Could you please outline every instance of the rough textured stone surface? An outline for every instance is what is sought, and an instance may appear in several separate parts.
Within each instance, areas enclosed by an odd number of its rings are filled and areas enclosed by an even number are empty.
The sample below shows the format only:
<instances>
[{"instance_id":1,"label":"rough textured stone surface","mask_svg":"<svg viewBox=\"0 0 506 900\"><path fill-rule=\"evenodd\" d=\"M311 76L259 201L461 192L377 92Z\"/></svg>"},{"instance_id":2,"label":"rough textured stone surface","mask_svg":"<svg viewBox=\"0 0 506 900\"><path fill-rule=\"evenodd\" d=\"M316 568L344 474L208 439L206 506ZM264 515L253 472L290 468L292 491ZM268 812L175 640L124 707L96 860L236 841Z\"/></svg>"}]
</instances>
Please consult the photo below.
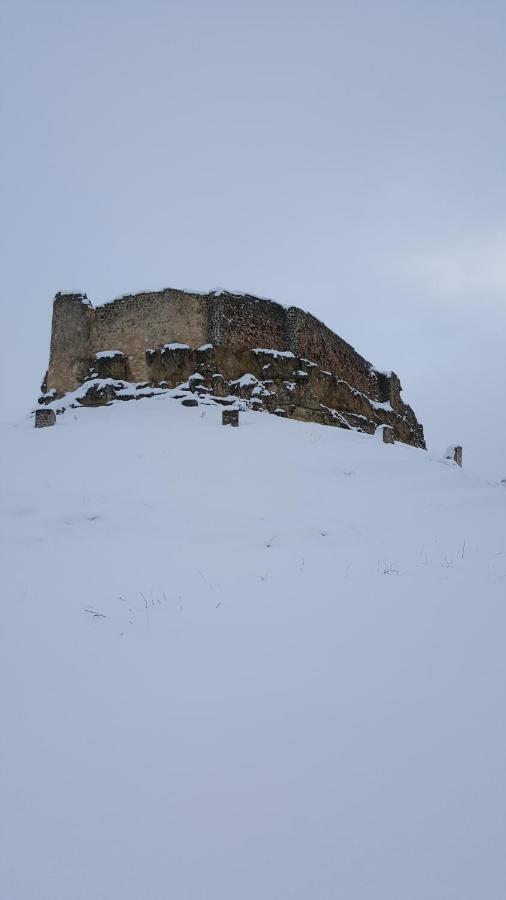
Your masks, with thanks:
<instances>
[{"instance_id":1,"label":"rough textured stone surface","mask_svg":"<svg viewBox=\"0 0 506 900\"><path fill-rule=\"evenodd\" d=\"M128 380L127 364L127 360L125 356L122 352L118 351L108 355L102 355L98 353L95 358L93 365L93 369L97 377L102 379L113 378L113 379Z\"/></svg>"},{"instance_id":2,"label":"rough textured stone surface","mask_svg":"<svg viewBox=\"0 0 506 900\"><path fill-rule=\"evenodd\" d=\"M87 406L100 406L107 405L117 398L117 393L113 384L105 384L90 382L89 390L80 398L80 405Z\"/></svg>"},{"instance_id":3,"label":"rough textured stone surface","mask_svg":"<svg viewBox=\"0 0 506 900\"><path fill-rule=\"evenodd\" d=\"M229 425L235 427L239 427L239 411L235 409L225 409L222 413L222 425Z\"/></svg>"},{"instance_id":4,"label":"rough textured stone surface","mask_svg":"<svg viewBox=\"0 0 506 900\"><path fill-rule=\"evenodd\" d=\"M38 428L46 427L55 425L56 420L56 416L55 412L51 409L37 409L35 413L35 427Z\"/></svg>"},{"instance_id":5,"label":"rough textured stone surface","mask_svg":"<svg viewBox=\"0 0 506 900\"><path fill-rule=\"evenodd\" d=\"M463 454L462 446L452 445L446 450L445 458L451 460L462 468Z\"/></svg>"},{"instance_id":6,"label":"rough textured stone surface","mask_svg":"<svg viewBox=\"0 0 506 900\"><path fill-rule=\"evenodd\" d=\"M423 430L410 407L402 402L400 381L394 373L380 373L349 345L313 316L294 307L287 308L273 301L221 291L202 294L166 289L158 292L129 295L94 309L84 294L57 294L54 302L50 360L40 402L46 404L76 389L86 381L113 379L156 387L174 387L185 384L197 397L211 396L226 405L229 395L238 396L252 408L290 417L374 433L378 424L390 424L395 439L424 448ZM115 388L89 384L88 403L110 403Z\"/></svg>"},{"instance_id":7,"label":"rough textured stone surface","mask_svg":"<svg viewBox=\"0 0 506 900\"><path fill-rule=\"evenodd\" d=\"M382 428L383 434L383 442L387 444L395 444L395 437L393 429L389 426L385 426Z\"/></svg>"}]
</instances>

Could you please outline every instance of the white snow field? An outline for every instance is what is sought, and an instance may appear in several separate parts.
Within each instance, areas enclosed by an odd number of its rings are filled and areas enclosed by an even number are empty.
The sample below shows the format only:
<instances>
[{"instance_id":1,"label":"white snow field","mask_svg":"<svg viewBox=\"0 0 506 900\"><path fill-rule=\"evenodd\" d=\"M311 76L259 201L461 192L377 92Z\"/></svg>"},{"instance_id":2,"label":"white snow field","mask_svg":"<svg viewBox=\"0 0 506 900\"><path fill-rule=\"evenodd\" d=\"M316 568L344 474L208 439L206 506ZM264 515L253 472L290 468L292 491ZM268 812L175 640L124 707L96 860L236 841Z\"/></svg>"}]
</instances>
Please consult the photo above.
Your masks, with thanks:
<instances>
[{"instance_id":1,"label":"white snow field","mask_svg":"<svg viewBox=\"0 0 506 900\"><path fill-rule=\"evenodd\" d=\"M69 410L52 428L34 429L31 419L1 429L1 498L2 512L0 900L505 900L506 883L506 490L419 450L350 432L245 411L239 428L222 427L218 407L184 408L166 395L104 408Z\"/></svg>"}]
</instances>

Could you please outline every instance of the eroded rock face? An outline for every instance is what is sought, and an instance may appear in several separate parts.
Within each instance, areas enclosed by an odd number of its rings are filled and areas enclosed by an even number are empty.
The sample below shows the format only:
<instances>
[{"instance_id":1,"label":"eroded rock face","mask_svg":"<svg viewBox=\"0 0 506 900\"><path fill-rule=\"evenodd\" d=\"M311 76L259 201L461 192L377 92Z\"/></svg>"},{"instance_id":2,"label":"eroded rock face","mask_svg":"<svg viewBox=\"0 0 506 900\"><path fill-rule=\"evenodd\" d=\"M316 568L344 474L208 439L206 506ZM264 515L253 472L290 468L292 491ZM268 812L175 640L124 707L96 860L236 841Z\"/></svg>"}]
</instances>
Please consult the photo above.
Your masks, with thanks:
<instances>
[{"instance_id":1,"label":"eroded rock face","mask_svg":"<svg viewBox=\"0 0 506 900\"><path fill-rule=\"evenodd\" d=\"M123 380L129 380L129 374L127 370L127 360L124 354L120 351L103 351L96 354L93 366L96 376L101 379L107 379L109 378Z\"/></svg>"},{"instance_id":2,"label":"eroded rock face","mask_svg":"<svg viewBox=\"0 0 506 900\"><path fill-rule=\"evenodd\" d=\"M387 444L395 444L395 436L393 430L390 426L382 426L382 434L383 442Z\"/></svg>"},{"instance_id":3,"label":"eroded rock face","mask_svg":"<svg viewBox=\"0 0 506 900\"><path fill-rule=\"evenodd\" d=\"M401 400L400 384L396 376L391 377L389 397L382 401L372 399L331 373L322 370L311 361L288 352L254 350L229 353L221 346L206 351L204 360L198 351L187 350L187 368L199 372L203 378L201 386L213 393L215 387L239 397L254 408L301 420L318 422L373 433L380 424L389 425L393 439L424 448L423 430L410 407Z\"/></svg>"}]
</instances>

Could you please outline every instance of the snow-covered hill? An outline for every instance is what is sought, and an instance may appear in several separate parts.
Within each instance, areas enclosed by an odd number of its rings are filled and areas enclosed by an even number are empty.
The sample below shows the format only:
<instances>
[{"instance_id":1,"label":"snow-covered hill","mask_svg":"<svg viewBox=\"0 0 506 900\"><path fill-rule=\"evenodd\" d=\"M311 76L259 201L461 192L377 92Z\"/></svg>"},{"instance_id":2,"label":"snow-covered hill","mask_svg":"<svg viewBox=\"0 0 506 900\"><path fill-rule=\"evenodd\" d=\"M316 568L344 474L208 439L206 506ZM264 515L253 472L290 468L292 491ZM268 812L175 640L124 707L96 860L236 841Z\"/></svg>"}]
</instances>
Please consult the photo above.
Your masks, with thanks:
<instances>
[{"instance_id":1,"label":"snow-covered hill","mask_svg":"<svg viewBox=\"0 0 506 900\"><path fill-rule=\"evenodd\" d=\"M1 807L0 897L6 900L501 900L506 894L506 653L506 490L405 445L387 446L368 436L244 412L239 429L221 427L219 409L187 409L165 396L147 400L68 412L54 427L35 431L29 421L2 430Z\"/></svg>"}]
</instances>

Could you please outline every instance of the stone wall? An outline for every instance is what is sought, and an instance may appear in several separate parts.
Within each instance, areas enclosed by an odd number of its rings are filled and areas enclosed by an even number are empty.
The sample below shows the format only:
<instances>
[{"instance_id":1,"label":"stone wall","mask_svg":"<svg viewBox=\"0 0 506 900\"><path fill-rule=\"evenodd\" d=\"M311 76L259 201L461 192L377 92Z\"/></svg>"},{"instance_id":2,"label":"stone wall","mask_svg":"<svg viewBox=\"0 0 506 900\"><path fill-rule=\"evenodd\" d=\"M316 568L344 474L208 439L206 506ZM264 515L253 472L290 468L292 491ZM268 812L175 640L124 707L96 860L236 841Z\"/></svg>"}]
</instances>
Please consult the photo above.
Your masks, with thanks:
<instances>
[{"instance_id":1,"label":"stone wall","mask_svg":"<svg viewBox=\"0 0 506 900\"><path fill-rule=\"evenodd\" d=\"M208 302L205 296L167 289L165 291L127 296L116 301L96 308L91 331L91 341L93 350L119 349L128 359L128 373L130 380L140 382L149 377L145 359L146 350L168 343L183 340L196 348L208 340Z\"/></svg>"},{"instance_id":2,"label":"stone wall","mask_svg":"<svg viewBox=\"0 0 506 900\"><path fill-rule=\"evenodd\" d=\"M312 315L292 306L288 311L290 346L293 352L314 362L321 368L339 376L360 390L379 400L378 389L373 367L348 344L334 333L327 326Z\"/></svg>"},{"instance_id":3,"label":"stone wall","mask_svg":"<svg viewBox=\"0 0 506 900\"><path fill-rule=\"evenodd\" d=\"M53 310L49 366L45 382L46 389L55 391L60 395L76 388L86 376L91 353L90 342L90 334L95 311L82 294L57 294L54 301Z\"/></svg>"},{"instance_id":4,"label":"stone wall","mask_svg":"<svg viewBox=\"0 0 506 900\"><path fill-rule=\"evenodd\" d=\"M58 294L54 301L51 347L47 383L48 390L53 388L59 393L64 393L75 389L81 382L95 354L104 350L120 350L128 360L128 375L131 381L142 381L149 377L145 356L147 349L183 339L194 347L208 341L208 296L167 289L163 291L126 296L94 309L83 294Z\"/></svg>"},{"instance_id":5,"label":"stone wall","mask_svg":"<svg viewBox=\"0 0 506 900\"><path fill-rule=\"evenodd\" d=\"M287 349L287 331L286 327L287 309L281 305L270 300L264 300L248 295L222 293L209 295L209 342L215 345L231 345L243 348L265 348L283 350Z\"/></svg>"},{"instance_id":6,"label":"stone wall","mask_svg":"<svg viewBox=\"0 0 506 900\"><path fill-rule=\"evenodd\" d=\"M315 402L318 408L328 407L335 411L358 414L364 403L390 405L400 419L407 414L408 430L399 424L397 438L423 447L423 432L410 408L400 398L400 383L395 373L380 373L348 344L312 315L294 307L287 308L273 301L221 291L203 294L167 289L157 292L129 295L95 309L83 294L58 294L54 301L50 360L44 387L46 399L76 390L88 378L100 376L96 355L108 351L119 351L125 379L130 382L156 384L173 381L175 376L167 379L168 356L162 352L165 345L182 344L193 350L208 344L219 349L220 373L229 383L249 372L250 351L260 349L290 351L303 367L308 361L322 373ZM306 391L304 402L295 405L298 418L314 418L316 407ZM321 387L329 375L328 390ZM181 366L181 381L189 374L184 372ZM368 421L373 422L369 409ZM120 366L120 356L114 365Z\"/></svg>"}]
</instances>

